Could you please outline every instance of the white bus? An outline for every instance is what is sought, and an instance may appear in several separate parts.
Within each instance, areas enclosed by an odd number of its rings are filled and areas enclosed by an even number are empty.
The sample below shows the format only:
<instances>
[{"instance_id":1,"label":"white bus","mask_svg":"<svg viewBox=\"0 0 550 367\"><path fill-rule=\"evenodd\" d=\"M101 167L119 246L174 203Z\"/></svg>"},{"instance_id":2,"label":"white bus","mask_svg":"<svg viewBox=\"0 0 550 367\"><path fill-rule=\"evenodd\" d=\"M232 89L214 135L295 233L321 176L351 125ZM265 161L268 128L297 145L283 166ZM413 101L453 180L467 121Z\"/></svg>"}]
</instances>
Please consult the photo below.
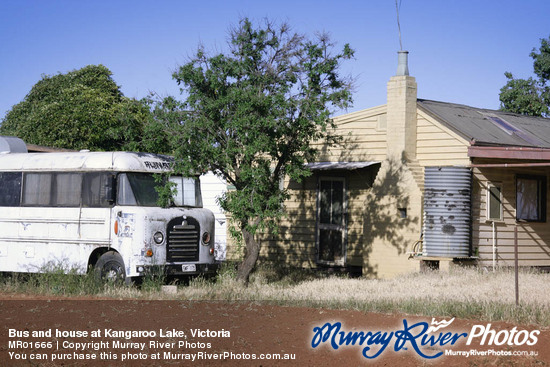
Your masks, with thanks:
<instances>
[{"instance_id":1,"label":"white bus","mask_svg":"<svg viewBox=\"0 0 550 367\"><path fill-rule=\"evenodd\" d=\"M152 154L121 152L61 152L57 153L16 153L0 154L0 272L42 272L53 264L84 272L94 269L100 277L123 279L142 276L152 269L159 267L174 275L189 275L215 272L217 267L214 245L215 218L212 212L202 207L199 178L170 176L169 180L175 184L176 191L170 207L162 208L157 205L159 194L154 188L164 183L159 182L159 173L170 172L172 161L170 157Z\"/></svg>"}]
</instances>

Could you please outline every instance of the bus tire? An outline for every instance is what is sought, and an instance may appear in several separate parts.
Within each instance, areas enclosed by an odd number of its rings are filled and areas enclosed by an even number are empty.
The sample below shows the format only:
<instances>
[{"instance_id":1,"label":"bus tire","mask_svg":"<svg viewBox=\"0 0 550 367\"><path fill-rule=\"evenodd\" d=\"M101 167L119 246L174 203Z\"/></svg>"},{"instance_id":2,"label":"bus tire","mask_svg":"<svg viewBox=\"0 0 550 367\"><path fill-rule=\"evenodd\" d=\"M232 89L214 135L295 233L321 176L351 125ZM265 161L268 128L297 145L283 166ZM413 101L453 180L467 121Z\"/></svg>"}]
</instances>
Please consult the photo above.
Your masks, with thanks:
<instances>
[{"instance_id":1,"label":"bus tire","mask_svg":"<svg viewBox=\"0 0 550 367\"><path fill-rule=\"evenodd\" d=\"M108 251L102 255L98 260L95 266L95 279L103 283L110 283L123 284L126 279L126 274L123 260L120 254L114 251Z\"/></svg>"}]
</instances>

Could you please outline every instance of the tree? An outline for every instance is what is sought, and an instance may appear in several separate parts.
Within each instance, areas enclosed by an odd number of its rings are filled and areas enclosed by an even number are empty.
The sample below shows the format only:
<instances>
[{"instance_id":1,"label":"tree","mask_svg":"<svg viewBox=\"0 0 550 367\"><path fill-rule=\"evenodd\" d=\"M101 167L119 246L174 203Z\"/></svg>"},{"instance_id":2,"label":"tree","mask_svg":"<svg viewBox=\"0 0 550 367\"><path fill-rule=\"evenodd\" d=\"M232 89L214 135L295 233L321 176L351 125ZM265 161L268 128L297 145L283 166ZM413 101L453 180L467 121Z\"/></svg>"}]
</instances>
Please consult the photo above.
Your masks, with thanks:
<instances>
[{"instance_id":1,"label":"tree","mask_svg":"<svg viewBox=\"0 0 550 367\"><path fill-rule=\"evenodd\" d=\"M550 109L550 37L547 39L541 39L541 45L538 51L534 48L530 54L534 62L533 66L537 79L530 77L527 79L515 79L510 72L504 73L508 80L507 84L502 88L500 93L501 109L507 111L526 115L539 116L548 116Z\"/></svg>"},{"instance_id":2,"label":"tree","mask_svg":"<svg viewBox=\"0 0 550 367\"><path fill-rule=\"evenodd\" d=\"M185 174L211 171L223 178L235 188L219 199L222 208L230 213L244 243L245 256L237 271L237 279L246 284L259 256L260 244L256 238L258 230L275 229L275 220L283 214L283 204L288 193L278 184L286 176L298 181L310 174L305 164L314 160L318 153L318 146L314 142L336 143L337 137L330 132L333 126L330 116L334 108L345 108L351 104L350 80L340 76L339 68L342 61L353 56L353 50L346 44L340 53L334 54L334 46L327 35L318 35L314 39L292 32L287 24L276 25L266 20L256 28L249 19L243 19L229 31L228 52L209 56L201 45L189 62L179 67L173 76L187 96L182 105L169 111L168 117L180 122L172 125L177 169Z\"/></svg>"},{"instance_id":3,"label":"tree","mask_svg":"<svg viewBox=\"0 0 550 367\"><path fill-rule=\"evenodd\" d=\"M182 108L182 103L178 101L173 97L169 96L162 99L154 93L142 100L150 109L150 116L147 122L144 126L143 134L139 142L139 149L144 152L168 154L173 154L173 150L172 143L178 144L181 143L170 138L170 134L173 134L173 126L177 127L182 122Z\"/></svg>"},{"instance_id":4,"label":"tree","mask_svg":"<svg viewBox=\"0 0 550 367\"><path fill-rule=\"evenodd\" d=\"M0 134L18 136L28 143L69 149L112 150L132 149L138 150L144 127L150 116L149 108L144 102L124 97L120 89L113 80L111 71L103 65L89 65L83 68L66 73L52 76L44 76L32 88L23 101L12 107L3 120L0 129Z\"/></svg>"}]
</instances>

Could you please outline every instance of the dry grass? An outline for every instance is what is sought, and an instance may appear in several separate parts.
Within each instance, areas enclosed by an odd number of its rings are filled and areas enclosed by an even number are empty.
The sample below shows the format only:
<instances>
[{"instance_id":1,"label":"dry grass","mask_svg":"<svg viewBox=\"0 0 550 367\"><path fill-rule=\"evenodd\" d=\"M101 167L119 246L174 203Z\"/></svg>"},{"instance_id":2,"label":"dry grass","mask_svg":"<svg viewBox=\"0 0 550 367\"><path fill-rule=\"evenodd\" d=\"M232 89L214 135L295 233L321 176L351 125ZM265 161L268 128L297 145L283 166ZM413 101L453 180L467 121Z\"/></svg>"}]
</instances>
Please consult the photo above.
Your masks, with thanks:
<instances>
[{"instance_id":1,"label":"dry grass","mask_svg":"<svg viewBox=\"0 0 550 367\"><path fill-rule=\"evenodd\" d=\"M427 316L472 318L493 321L500 320L550 326L550 274L531 271L522 271L519 278L520 290L520 306L515 305L514 273L509 270L500 270L493 273L474 268L454 268L448 273L437 271L410 274L387 280L359 279L350 279L334 276L313 276L311 272L297 271L277 275L273 269L265 268L255 272L248 287L243 287L234 280L234 273L231 268L225 268L215 280L195 279L185 286L179 286L175 294L162 293L159 279L152 279L149 285L145 282L142 287L107 287L93 290L92 295L120 299L165 299L269 302L273 304L384 312L399 312ZM23 291L27 293L78 295L85 294L89 284L84 277L82 282L70 283L71 287L56 285L55 280L62 284L76 277L56 275L55 279L44 282L43 274L35 287L27 282L8 280L0 284L3 292Z\"/></svg>"},{"instance_id":2,"label":"dry grass","mask_svg":"<svg viewBox=\"0 0 550 367\"><path fill-rule=\"evenodd\" d=\"M504 304L515 304L514 274L510 271L484 272L473 269L455 269L449 273L434 271L426 273L414 273L388 280L337 279L317 280L303 283L284 291L292 298L301 296L307 299L316 299L326 301L339 295L355 302L381 300L390 300L394 302L402 302L414 299L432 301L479 302L493 302L497 300ZM521 272L520 277L521 304L540 305L550 305L550 275L531 272Z\"/></svg>"},{"instance_id":3,"label":"dry grass","mask_svg":"<svg viewBox=\"0 0 550 367\"><path fill-rule=\"evenodd\" d=\"M243 288L229 276L221 276L217 283L194 282L187 287L180 288L177 297L185 299L206 300L230 300L267 301L281 304L336 308L355 309L364 311L399 312L429 316L452 316L490 320L502 320L536 324L546 326L550 325L550 274L528 271L522 271L519 278L520 290L520 306L516 308L515 301L514 274L511 270L501 270L493 273L475 269L458 268L448 273L436 271L424 273L414 273L387 280L349 279L334 277L304 281L294 284L268 283L261 274L255 277L248 288Z\"/></svg>"}]
</instances>

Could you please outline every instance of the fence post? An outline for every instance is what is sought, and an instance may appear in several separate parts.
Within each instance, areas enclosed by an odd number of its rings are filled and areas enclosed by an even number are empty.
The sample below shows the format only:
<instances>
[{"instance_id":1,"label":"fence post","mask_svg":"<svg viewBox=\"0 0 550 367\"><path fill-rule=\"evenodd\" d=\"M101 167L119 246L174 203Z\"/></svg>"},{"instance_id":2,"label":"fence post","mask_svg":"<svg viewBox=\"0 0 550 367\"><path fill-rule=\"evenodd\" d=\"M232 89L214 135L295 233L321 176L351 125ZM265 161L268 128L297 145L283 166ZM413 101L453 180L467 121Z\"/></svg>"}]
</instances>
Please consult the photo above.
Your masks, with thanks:
<instances>
[{"instance_id":1,"label":"fence post","mask_svg":"<svg viewBox=\"0 0 550 367\"><path fill-rule=\"evenodd\" d=\"M514 229L514 244L515 272L515 298L516 306L519 306L519 280L518 271L519 273L518 266L519 268L518 261L518 231L517 224L516 222Z\"/></svg>"}]
</instances>

